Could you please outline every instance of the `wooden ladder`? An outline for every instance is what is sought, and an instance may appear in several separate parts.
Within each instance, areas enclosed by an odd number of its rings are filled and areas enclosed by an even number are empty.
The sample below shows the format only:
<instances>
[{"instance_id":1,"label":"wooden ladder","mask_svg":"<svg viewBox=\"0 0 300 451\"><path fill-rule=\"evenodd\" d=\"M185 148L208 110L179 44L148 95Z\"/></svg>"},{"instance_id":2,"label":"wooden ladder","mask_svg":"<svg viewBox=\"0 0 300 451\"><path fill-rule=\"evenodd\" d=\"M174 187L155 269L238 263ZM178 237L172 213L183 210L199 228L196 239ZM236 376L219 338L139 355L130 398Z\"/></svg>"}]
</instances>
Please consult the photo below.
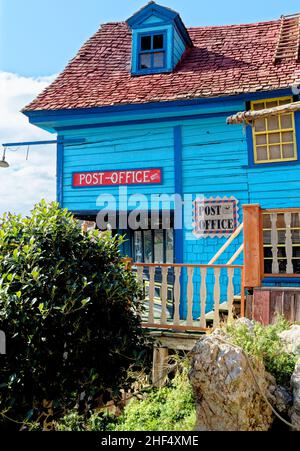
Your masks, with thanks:
<instances>
[{"instance_id":1,"label":"wooden ladder","mask_svg":"<svg viewBox=\"0 0 300 451\"><path fill-rule=\"evenodd\" d=\"M279 37L274 57L274 61L275 63L282 59L287 58L295 60L299 59L300 33L300 13L290 15L285 15L281 16L281 23Z\"/></svg>"}]
</instances>

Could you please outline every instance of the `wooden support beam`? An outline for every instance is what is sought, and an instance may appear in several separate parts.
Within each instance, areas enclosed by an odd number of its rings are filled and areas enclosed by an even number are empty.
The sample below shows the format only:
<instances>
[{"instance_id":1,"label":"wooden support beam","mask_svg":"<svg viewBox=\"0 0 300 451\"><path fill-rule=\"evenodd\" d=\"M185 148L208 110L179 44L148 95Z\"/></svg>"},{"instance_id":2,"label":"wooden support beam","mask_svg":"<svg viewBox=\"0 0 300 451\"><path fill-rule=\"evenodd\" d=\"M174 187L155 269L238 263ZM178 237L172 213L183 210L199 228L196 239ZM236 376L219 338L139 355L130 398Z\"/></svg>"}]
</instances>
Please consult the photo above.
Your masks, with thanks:
<instances>
[{"instance_id":1,"label":"wooden support beam","mask_svg":"<svg viewBox=\"0 0 300 451\"><path fill-rule=\"evenodd\" d=\"M262 219L261 210L259 204L250 204L248 205L243 205L244 239L244 283L246 288L251 288L260 286L263 275L263 248L262 225Z\"/></svg>"},{"instance_id":2,"label":"wooden support beam","mask_svg":"<svg viewBox=\"0 0 300 451\"><path fill-rule=\"evenodd\" d=\"M167 347L161 347L155 346L153 349L153 353L152 376L152 382L154 386L158 387L162 387L165 383L167 377L168 371L168 356L169 352Z\"/></svg>"}]
</instances>

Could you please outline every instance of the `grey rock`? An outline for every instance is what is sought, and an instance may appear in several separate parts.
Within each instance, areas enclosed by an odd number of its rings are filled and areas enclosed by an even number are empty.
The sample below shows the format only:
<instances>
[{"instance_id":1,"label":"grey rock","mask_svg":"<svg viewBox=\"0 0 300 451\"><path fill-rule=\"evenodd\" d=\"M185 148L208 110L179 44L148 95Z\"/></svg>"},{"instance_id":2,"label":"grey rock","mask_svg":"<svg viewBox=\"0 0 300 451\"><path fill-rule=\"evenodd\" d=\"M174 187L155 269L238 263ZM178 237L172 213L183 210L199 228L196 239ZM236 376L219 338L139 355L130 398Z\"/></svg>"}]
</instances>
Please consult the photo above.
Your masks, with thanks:
<instances>
[{"instance_id":1,"label":"grey rock","mask_svg":"<svg viewBox=\"0 0 300 451\"><path fill-rule=\"evenodd\" d=\"M284 345L286 352L295 354L300 356L300 325L292 325L289 329L282 332L277 335L281 338L281 339Z\"/></svg>"},{"instance_id":2,"label":"grey rock","mask_svg":"<svg viewBox=\"0 0 300 451\"><path fill-rule=\"evenodd\" d=\"M290 414L291 422L293 425L295 430L300 431L300 362L298 362L295 367L295 369L292 375L291 380L291 386L293 393L293 405L291 409L290 410Z\"/></svg>"},{"instance_id":3,"label":"grey rock","mask_svg":"<svg viewBox=\"0 0 300 451\"><path fill-rule=\"evenodd\" d=\"M243 351L231 344L228 336L222 330L218 329L211 334L198 341L193 350L192 366L189 376L197 399L197 419L196 430L203 431L249 431L268 430L273 422L273 413L258 389L254 381L246 358ZM263 364L257 360L251 360L255 377L263 393L267 393L269 384L266 372Z\"/></svg>"},{"instance_id":4,"label":"grey rock","mask_svg":"<svg viewBox=\"0 0 300 451\"><path fill-rule=\"evenodd\" d=\"M268 386L268 393L267 395L269 400L272 405L280 414L284 414L288 415L293 402L293 397L291 392L285 387L274 384Z\"/></svg>"},{"instance_id":5,"label":"grey rock","mask_svg":"<svg viewBox=\"0 0 300 451\"><path fill-rule=\"evenodd\" d=\"M241 325L242 325L246 326L249 332L253 332L254 327L255 323L255 322L245 317L241 317L243 318L239 318L233 323L238 326Z\"/></svg>"}]
</instances>

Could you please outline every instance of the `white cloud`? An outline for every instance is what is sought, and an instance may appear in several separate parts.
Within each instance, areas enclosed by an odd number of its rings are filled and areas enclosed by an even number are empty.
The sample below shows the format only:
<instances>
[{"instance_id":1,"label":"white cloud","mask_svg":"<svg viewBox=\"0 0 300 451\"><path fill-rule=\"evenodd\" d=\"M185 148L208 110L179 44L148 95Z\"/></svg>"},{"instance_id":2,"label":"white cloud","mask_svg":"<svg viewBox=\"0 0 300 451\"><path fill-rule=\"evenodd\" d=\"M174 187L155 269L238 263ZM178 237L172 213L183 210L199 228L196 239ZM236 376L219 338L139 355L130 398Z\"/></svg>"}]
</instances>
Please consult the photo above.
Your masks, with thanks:
<instances>
[{"instance_id":1,"label":"white cloud","mask_svg":"<svg viewBox=\"0 0 300 451\"><path fill-rule=\"evenodd\" d=\"M54 145L30 146L28 160L26 160L27 147L20 147L18 151L13 151L8 148L6 154L6 158L10 165L7 169L0 168L1 195L0 200L0 215L5 211L15 212L24 214L28 213L34 204L44 197L47 201L55 199L56 148ZM53 80L54 76L49 77L31 78L5 72L0 72L0 144L7 142L18 142L54 139L57 137L40 129L29 123L27 117L19 111L33 99Z\"/></svg>"}]
</instances>

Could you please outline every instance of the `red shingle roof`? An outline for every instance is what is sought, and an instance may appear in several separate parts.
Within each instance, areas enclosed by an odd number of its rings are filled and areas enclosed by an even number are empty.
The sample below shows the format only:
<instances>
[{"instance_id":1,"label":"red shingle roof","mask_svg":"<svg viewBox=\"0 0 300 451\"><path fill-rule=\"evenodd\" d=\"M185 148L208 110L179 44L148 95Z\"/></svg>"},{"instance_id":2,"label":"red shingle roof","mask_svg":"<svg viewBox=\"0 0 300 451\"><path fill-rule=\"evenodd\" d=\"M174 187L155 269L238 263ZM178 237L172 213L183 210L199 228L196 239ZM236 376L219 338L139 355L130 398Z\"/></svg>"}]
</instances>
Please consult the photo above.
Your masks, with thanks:
<instances>
[{"instance_id":1,"label":"red shingle roof","mask_svg":"<svg viewBox=\"0 0 300 451\"><path fill-rule=\"evenodd\" d=\"M198 27L187 29L195 47L188 50L172 73L132 76L130 72L131 68L131 31L125 22L104 24L99 30L80 50L77 55L52 84L31 103L26 107L24 111L99 107L111 105L140 103L232 95L246 92L265 91L289 87L300 80L300 60L284 59L274 65L274 58L280 30L280 20L266 22L228 26Z\"/></svg>"}]
</instances>

